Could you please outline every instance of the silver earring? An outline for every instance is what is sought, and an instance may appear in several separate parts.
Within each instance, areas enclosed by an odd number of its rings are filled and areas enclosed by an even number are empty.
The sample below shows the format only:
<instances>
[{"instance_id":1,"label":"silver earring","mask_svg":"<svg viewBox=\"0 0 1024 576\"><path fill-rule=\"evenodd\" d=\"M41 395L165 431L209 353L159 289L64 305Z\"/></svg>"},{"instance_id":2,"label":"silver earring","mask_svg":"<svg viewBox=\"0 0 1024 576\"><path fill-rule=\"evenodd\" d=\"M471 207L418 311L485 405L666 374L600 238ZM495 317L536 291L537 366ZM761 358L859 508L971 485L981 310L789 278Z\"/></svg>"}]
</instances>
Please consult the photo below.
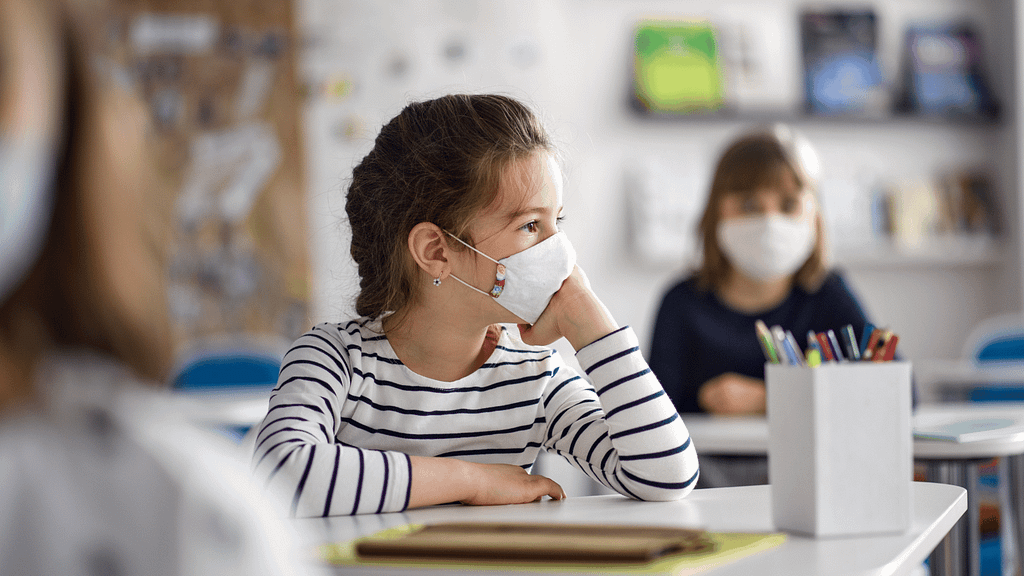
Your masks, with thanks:
<instances>
[{"instance_id":1,"label":"silver earring","mask_svg":"<svg viewBox=\"0 0 1024 576\"><path fill-rule=\"evenodd\" d=\"M441 284L440 276L436 278L434 278L432 282L434 286L440 286Z\"/></svg>"}]
</instances>

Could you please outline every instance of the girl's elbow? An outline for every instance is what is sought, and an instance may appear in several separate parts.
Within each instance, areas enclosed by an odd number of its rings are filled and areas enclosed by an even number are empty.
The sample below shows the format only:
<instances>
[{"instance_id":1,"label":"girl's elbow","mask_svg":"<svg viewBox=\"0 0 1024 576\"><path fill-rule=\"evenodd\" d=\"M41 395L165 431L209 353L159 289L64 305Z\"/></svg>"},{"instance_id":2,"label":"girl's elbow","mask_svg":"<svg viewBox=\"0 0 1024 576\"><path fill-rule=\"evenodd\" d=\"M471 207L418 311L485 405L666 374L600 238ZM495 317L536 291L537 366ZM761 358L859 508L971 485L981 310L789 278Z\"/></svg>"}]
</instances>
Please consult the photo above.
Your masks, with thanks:
<instances>
[{"instance_id":1,"label":"girl's elbow","mask_svg":"<svg viewBox=\"0 0 1024 576\"><path fill-rule=\"evenodd\" d=\"M695 489L699 475L699 469L693 477L693 481L680 488L672 491L671 495L665 500L679 500L686 497L688 495Z\"/></svg>"},{"instance_id":2,"label":"girl's elbow","mask_svg":"<svg viewBox=\"0 0 1024 576\"><path fill-rule=\"evenodd\" d=\"M669 487L665 487L653 490L649 490L644 500L649 501L663 502L674 501L682 499L692 492L696 485L697 479L699 472L692 477L692 481L679 483Z\"/></svg>"},{"instance_id":3,"label":"girl's elbow","mask_svg":"<svg viewBox=\"0 0 1024 576\"><path fill-rule=\"evenodd\" d=\"M653 480L647 480L636 477L628 489L633 497L645 501L672 501L681 499L688 495L696 487L700 469L696 466L682 468L656 475Z\"/></svg>"}]
</instances>

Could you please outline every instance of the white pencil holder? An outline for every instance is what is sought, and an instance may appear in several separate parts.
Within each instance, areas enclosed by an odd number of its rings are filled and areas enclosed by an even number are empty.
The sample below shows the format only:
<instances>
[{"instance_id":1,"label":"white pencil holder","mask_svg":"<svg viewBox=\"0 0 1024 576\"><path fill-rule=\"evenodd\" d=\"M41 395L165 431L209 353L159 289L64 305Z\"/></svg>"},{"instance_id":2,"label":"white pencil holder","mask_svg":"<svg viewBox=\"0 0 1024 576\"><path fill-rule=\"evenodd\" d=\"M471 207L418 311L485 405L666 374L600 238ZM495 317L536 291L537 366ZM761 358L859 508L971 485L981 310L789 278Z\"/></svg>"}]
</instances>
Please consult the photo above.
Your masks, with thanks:
<instances>
[{"instance_id":1,"label":"white pencil holder","mask_svg":"<svg viewBox=\"0 0 1024 576\"><path fill-rule=\"evenodd\" d=\"M769 427L769 480L771 484L773 517L777 529L817 536L835 536L905 532L910 526L912 515L912 482L911 367L908 362L851 362L823 364L815 368L777 364L766 364L767 412Z\"/></svg>"}]
</instances>

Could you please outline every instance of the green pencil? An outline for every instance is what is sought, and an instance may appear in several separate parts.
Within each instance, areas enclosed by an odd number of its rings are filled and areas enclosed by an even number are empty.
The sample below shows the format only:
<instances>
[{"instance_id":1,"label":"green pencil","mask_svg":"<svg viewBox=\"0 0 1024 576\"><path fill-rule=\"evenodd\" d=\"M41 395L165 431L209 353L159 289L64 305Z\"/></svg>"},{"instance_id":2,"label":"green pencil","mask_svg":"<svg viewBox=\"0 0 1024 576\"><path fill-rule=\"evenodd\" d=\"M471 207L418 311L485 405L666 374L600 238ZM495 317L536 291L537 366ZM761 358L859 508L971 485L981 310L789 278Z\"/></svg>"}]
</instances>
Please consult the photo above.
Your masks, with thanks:
<instances>
[{"instance_id":1,"label":"green pencil","mask_svg":"<svg viewBox=\"0 0 1024 576\"><path fill-rule=\"evenodd\" d=\"M759 319L755 323L755 327L757 334L758 340L761 346L766 359L768 362L776 364L780 363L778 354L775 349L772 336L767 326L763 321Z\"/></svg>"}]
</instances>

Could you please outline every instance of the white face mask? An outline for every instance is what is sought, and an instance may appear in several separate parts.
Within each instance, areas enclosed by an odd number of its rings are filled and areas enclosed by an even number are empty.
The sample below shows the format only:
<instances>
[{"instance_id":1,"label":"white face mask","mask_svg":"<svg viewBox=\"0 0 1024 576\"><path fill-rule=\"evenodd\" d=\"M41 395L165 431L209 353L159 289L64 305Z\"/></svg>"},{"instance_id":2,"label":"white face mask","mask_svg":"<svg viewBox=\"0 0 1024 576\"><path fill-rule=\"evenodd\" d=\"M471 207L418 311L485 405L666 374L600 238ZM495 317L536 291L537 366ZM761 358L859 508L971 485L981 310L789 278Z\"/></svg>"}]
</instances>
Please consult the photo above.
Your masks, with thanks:
<instances>
[{"instance_id":1,"label":"white face mask","mask_svg":"<svg viewBox=\"0 0 1024 576\"><path fill-rule=\"evenodd\" d=\"M492 258L449 233L455 239L489 260L496 263L498 267L494 286L489 294L451 274L452 278L480 293L494 298L496 302L529 324L535 323L551 299L571 273L576 263L576 253L564 232L559 232L533 246L499 261Z\"/></svg>"},{"instance_id":2,"label":"white face mask","mask_svg":"<svg viewBox=\"0 0 1024 576\"><path fill-rule=\"evenodd\" d=\"M811 222L778 215L767 215L727 219L720 222L717 229L718 242L729 261L743 273L758 280L766 280L794 274L808 259L815 246L816 234Z\"/></svg>"},{"instance_id":3,"label":"white face mask","mask_svg":"<svg viewBox=\"0 0 1024 576\"><path fill-rule=\"evenodd\" d=\"M55 160L49 146L42 141L26 138L16 141L0 137L0 304L4 301L35 261L42 247L49 225L53 201L52 174Z\"/></svg>"}]
</instances>

